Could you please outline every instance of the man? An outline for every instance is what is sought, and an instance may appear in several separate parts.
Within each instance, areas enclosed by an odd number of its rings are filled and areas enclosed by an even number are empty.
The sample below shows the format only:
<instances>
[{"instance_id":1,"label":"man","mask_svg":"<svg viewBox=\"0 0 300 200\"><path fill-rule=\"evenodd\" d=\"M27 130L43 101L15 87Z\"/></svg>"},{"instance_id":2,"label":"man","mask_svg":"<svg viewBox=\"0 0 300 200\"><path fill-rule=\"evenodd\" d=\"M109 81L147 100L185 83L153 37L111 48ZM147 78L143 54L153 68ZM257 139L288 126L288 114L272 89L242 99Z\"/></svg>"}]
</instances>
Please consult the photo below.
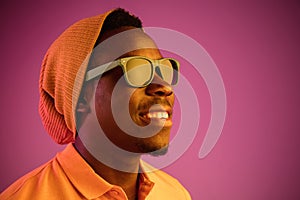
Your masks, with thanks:
<instances>
[{"instance_id":1,"label":"man","mask_svg":"<svg viewBox=\"0 0 300 200\"><path fill-rule=\"evenodd\" d=\"M163 59L160 52L151 38L143 32L140 20L122 9L115 9L104 14L79 21L67 29L50 47L43 61L40 78L40 112L43 123L47 131L55 141L61 144L69 143L64 151L60 153L52 160L18 180L0 195L0 199L127 199L131 200L154 199L190 199L189 194L179 182L165 173L152 167L140 160L141 155L147 153L157 155L166 154L172 122L172 109L174 102L174 94L171 86L177 82L179 65L175 59Z\"/></svg>"}]
</instances>

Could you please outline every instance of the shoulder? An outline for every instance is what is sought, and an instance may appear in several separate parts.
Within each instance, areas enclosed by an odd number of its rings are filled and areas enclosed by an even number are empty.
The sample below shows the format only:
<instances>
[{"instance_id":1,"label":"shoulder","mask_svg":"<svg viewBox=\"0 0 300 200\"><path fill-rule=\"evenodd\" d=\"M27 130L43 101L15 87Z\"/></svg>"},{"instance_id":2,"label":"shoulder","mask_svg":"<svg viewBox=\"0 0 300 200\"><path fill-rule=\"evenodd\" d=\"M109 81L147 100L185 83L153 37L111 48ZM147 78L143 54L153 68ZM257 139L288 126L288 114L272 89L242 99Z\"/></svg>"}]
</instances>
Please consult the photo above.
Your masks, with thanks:
<instances>
[{"instance_id":1,"label":"shoulder","mask_svg":"<svg viewBox=\"0 0 300 200\"><path fill-rule=\"evenodd\" d=\"M159 198L160 199L189 200L191 199L190 195L186 188L175 178L165 172L162 171L157 169L150 165L144 162L142 162L143 169L144 169L149 179L153 182L154 182L154 186L152 190L149 195L149 199L151 196L151 199L155 199Z\"/></svg>"},{"instance_id":2,"label":"shoulder","mask_svg":"<svg viewBox=\"0 0 300 200\"><path fill-rule=\"evenodd\" d=\"M49 194L49 189L56 185L59 185L65 178L59 165L55 158L45 164L39 167L20 178L0 194L0 199L42 199L46 193Z\"/></svg>"}]
</instances>

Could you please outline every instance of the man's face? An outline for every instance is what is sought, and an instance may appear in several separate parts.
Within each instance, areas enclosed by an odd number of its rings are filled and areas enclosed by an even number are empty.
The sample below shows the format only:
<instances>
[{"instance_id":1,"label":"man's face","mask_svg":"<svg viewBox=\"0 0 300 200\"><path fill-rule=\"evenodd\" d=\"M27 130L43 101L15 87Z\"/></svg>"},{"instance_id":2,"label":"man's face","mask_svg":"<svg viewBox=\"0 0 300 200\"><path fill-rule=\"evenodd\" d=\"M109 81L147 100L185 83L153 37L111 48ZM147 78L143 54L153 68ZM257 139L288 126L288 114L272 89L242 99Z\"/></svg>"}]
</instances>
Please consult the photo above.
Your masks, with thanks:
<instances>
[{"instance_id":1,"label":"man's face","mask_svg":"<svg viewBox=\"0 0 300 200\"><path fill-rule=\"evenodd\" d=\"M166 83L156 74L152 83L145 87L139 88L135 88L128 85L124 79L121 67L118 67L105 73L99 81L95 93L95 109L98 121L102 129L111 142L123 149L131 152L142 153L148 153L164 149L168 146L170 134L170 130L172 125L172 109L174 102L174 94L171 86ZM154 135L145 138L143 130L132 127L126 127L135 132L136 137L129 135L120 128L120 123L115 120L113 115L112 108L117 111L117 117L121 119L132 120L134 124L143 127L147 126L151 121L151 125L158 130ZM125 54L121 57L138 56L144 56L153 59L159 59L162 57L158 49L154 48L148 48L146 49L138 49ZM112 95L116 85L118 85L117 94ZM139 38L135 42L141 42L141 40L149 40L149 38L143 39ZM125 125L130 126L130 123L123 122L125 123L121 123L121 127ZM97 63L97 58L95 62Z\"/></svg>"}]
</instances>

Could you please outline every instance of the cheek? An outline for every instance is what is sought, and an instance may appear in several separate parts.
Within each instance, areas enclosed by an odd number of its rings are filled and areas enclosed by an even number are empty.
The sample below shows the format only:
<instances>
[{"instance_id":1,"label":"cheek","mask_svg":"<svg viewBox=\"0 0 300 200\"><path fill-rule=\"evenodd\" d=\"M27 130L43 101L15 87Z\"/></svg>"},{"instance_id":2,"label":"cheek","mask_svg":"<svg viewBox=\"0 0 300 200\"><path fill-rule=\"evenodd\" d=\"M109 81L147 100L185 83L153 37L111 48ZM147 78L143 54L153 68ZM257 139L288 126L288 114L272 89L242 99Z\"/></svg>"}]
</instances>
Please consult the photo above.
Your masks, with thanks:
<instances>
[{"instance_id":1,"label":"cheek","mask_svg":"<svg viewBox=\"0 0 300 200\"><path fill-rule=\"evenodd\" d=\"M109 78L103 77L99 82L96 90L95 97L95 109L98 120L101 125L116 123L114 121L113 113L112 109L114 110L114 114L117 114L119 119L129 118L128 113L129 108L129 114L131 110L136 110L135 108L137 105L139 100L137 98L138 95L135 95L136 88L131 88L121 79L117 86L117 81L114 81Z\"/></svg>"},{"instance_id":2,"label":"cheek","mask_svg":"<svg viewBox=\"0 0 300 200\"><path fill-rule=\"evenodd\" d=\"M128 106L129 104L129 110L131 117L135 116L136 113L139 109L139 105L144 101L145 97L145 89L143 88L136 88L131 90L131 95L129 99Z\"/></svg>"},{"instance_id":3,"label":"cheek","mask_svg":"<svg viewBox=\"0 0 300 200\"><path fill-rule=\"evenodd\" d=\"M95 93L95 104L96 110L101 108L105 108L107 103L109 103L111 98L111 94L110 89L106 83L105 85L105 79L104 81L103 78L99 80Z\"/></svg>"},{"instance_id":4,"label":"cheek","mask_svg":"<svg viewBox=\"0 0 300 200\"><path fill-rule=\"evenodd\" d=\"M95 94L95 106L98 116L98 114L108 110L111 106L111 101L112 95L114 88L118 81L121 76L120 71L116 69L108 72L104 75L102 76L98 82L97 89L96 87Z\"/></svg>"}]
</instances>

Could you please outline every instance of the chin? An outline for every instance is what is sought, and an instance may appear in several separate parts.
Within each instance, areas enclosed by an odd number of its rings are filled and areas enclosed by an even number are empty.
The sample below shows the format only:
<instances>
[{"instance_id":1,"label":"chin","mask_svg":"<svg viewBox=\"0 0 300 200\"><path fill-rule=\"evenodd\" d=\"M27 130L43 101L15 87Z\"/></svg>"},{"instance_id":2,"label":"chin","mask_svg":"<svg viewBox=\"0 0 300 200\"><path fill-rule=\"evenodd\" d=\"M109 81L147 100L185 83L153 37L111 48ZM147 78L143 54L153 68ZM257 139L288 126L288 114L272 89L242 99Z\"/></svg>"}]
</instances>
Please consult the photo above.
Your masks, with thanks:
<instances>
[{"instance_id":1,"label":"chin","mask_svg":"<svg viewBox=\"0 0 300 200\"><path fill-rule=\"evenodd\" d=\"M147 138L141 139L137 142L136 146L138 147L139 152L145 154L149 154L155 156L165 155L167 153L169 144L169 132L168 134L164 133L159 133L159 134L151 138Z\"/></svg>"},{"instance_id":2,"label":"chin","mask_svg":"<svg viewBox=\"0 0 300 200\"><path fill-rule=\"evenodd\" d=\"M160 156L165 155L168 151L168 147L170 146L166 145L162 147L160 146L149 145L143 144L139 144L138 147L139 151L143 154L148 154L154 156Z\"/></svg>"},{"instance_id":3,"label":"chin","mask_svg":"<svg viewBox=\"0 0 300 200\"><path fill-rule=\"evenodd\" d=\"M147 154L154 156L161 156L167 154L168 150L168 145L158 150L150 152Z\"/></svg>"}]
</instances>

